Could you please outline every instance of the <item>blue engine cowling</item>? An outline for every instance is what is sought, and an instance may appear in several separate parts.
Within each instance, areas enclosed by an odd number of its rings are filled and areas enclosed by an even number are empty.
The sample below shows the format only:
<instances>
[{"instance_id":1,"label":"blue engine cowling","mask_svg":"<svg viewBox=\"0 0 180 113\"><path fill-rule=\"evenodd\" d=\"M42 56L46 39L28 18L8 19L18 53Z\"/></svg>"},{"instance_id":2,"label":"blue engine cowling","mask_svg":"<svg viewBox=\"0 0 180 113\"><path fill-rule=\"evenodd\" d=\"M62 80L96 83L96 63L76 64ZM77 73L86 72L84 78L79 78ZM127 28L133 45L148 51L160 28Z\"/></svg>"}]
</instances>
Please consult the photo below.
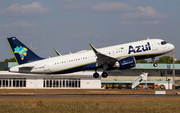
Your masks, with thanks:
<instances>
[{"instance_id":1,"label":"blue engine cowling","mask_svg":"<svg viewBox=\"0 0 180 113\"><path fill-rule=\"evenodd\" d=\"M136 66L136 61L134 57L129 57L122 59L118 60L119 66L120 71L121 70L131 68Z\"/></svg>"}]
</instances>

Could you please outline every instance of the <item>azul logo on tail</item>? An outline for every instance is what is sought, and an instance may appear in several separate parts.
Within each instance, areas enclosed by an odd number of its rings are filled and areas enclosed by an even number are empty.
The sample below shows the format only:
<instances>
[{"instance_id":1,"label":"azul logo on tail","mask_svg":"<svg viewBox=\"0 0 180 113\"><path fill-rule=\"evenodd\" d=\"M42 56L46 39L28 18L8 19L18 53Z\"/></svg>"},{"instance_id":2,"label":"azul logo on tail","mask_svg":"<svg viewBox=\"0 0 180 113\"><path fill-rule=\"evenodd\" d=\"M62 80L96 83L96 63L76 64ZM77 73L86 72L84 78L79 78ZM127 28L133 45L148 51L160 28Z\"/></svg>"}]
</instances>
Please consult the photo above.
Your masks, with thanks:
<instances>
[{"instance_id":1,"label":"azul logo on tail","mask_svg":"<svg viewBox=\"0 0 180 113\"><path fill-rule=\"evenodd\" d=\"M14 48L14 53L18 53L20 56L22 61L23 59L24 61L24 58L27 54L27 48L20 46L21 47L16 46L16 48Z\"/></svg>"},{"instance_id":2,"label":"azul logo on tail","mask_svg":"<svg viewBox=\"0 0 180 113\"><path fill-rule=\"evenodd\" d=\"M146 43L148 44L136 46L134 48L131 44L129 47L129 51L128 54L131 54L133 52L134 53L138 53L143 51L147 51L151 50L151 47L149 42Z\"/></svg>"}]
</instances>

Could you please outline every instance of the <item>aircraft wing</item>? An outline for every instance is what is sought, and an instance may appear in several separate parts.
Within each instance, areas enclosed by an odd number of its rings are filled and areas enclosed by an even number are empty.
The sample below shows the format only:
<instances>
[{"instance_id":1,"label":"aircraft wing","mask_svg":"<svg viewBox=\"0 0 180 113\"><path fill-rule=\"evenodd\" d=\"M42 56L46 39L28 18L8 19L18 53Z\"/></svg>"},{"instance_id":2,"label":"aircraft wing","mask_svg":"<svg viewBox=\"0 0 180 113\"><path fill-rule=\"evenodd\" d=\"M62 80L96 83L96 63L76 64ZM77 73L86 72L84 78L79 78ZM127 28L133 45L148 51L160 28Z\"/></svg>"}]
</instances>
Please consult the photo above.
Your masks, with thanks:
<instances>
[{"instance_id":1,"label":"aircraft wing","mask_svg":"<svg viewBox=\"0 0 180 113\"><path fill-rule=\"evenodd\" d=\"M103 54L96 50L96 48L91 44L89 44L94 53L96 54L97 58L97 66L100 66L104 64L110 65L114 65L118 60L117 58L114 58Z\"/></svg>"}]
</instances>

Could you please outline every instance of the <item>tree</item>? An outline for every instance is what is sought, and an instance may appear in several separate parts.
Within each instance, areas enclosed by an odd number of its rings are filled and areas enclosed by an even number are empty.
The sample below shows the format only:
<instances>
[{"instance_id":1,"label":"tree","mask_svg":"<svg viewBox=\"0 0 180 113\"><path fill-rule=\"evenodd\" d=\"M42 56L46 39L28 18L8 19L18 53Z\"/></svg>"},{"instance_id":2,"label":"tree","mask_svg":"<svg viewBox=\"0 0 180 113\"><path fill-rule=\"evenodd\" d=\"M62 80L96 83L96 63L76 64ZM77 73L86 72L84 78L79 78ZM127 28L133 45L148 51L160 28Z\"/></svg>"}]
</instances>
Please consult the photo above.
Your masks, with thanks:
<instances>
[{"instance_id":1,"label":"tree","mask_svg":"<svg viewBox=\"0 0 180 113\"><path fill-rule=\"evenodd\" d=\"M139 60L135 63L147 63L149 62L143 59L141 60Z\"/></svg>"},{"instance_id":2,"label":"tree","mask_svg":"<svg viewBox=\"0 0 180 113\"><path fill-rule=\"evenodd\" d=\"M162 56L164 57L160 57L159 60L156 60L155 63L166 64L172 64L173 62L173 57L169 56Z\"/></svg>"},{"instance_id":3,"label":"tree","mask_svg":"<svg viewBox=\"0 0 180 113\"><path fill-rule=\"evenodd\" d=\"M180 60L176 60L175 63L176 64L180 64Z\"/></svg>"},{"instance_id":4,"label":"tree","mask_svg":"<svg viewBox=\"0 0 180 113\"><path fill-rule=\"evenodd\" d=\"M12 58L3 60L5 61L0 62L1 63L12 62L16 62L15 58L14 57Z\"/></svg>"}]
</instances>

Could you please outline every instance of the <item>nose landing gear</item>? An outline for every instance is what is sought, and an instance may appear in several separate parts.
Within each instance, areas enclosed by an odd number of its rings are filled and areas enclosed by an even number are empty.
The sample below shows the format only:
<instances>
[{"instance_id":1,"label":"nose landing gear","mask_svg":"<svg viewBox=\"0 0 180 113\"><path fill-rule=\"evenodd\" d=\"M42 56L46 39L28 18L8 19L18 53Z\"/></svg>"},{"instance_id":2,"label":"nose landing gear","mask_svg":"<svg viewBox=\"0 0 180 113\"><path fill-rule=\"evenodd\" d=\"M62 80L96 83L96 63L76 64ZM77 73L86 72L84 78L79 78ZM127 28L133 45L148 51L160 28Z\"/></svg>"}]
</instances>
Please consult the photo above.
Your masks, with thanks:
<instances>
[{"instance_id":1,"label":"nose landing gear","mask_svg":"<svg viewBox=\"0 0 180 113\"><path fill-rule=\"evenodd\" d=\"M154 63L153 66L156 67L158 66L157 63Z\"/></svg>"},{"instance_id":2,"label":"nose landing gear","mask_svg":"<svg viewBox=\"0 0 180 113\"><path fill-rule=\"evenodd\" d=\"M151 58L153 62L153 66L156 67L159 65L156 63L155 62L155 58Z\"/></svg>"}]
</instances>

